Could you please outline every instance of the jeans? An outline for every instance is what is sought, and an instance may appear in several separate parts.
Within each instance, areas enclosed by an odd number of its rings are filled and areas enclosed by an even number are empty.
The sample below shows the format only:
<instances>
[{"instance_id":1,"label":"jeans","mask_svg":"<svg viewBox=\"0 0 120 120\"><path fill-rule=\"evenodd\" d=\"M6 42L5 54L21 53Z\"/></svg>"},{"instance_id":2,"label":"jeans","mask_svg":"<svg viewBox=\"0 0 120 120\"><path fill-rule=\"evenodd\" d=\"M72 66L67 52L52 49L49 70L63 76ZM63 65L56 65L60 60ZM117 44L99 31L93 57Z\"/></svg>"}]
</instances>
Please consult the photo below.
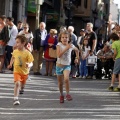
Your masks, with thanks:
<instances>
[{"instance_id":1,"label":"jeans","mask_svg":"<svg viewBox=\"0 0 120 120\"><path fill-rule=\"evenodd\" d=\"M88 70L87 66L86 65L86 60L82 60L81 58L80 65L80 76L87 76Z\"/></svg>"}]
</instances>

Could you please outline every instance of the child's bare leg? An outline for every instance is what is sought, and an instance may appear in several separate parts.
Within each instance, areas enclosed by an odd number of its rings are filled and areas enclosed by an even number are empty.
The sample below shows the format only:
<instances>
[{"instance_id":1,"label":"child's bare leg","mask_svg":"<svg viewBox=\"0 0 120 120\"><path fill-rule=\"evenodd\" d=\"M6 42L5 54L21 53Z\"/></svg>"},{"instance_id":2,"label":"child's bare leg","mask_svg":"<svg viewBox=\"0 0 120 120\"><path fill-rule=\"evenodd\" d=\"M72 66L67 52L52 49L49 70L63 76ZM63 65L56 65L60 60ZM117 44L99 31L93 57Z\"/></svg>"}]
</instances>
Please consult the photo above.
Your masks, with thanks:
<instances>
[{"instance_id":1,"label":"child's bare leg","mask_svg":"<svg viewBox=\"0 0 120 120\"><path fill-rule=\"evenodd\" d=\"M25 86L25 84L21 83L21 88L19 89L23 90Z\"/></svg>"},{"instance_id":2,"label":"child's bare leg","mask_svg":"<svg viewBox=\"0 0 120 120\"><path fill-rule=\"evenodd\" d=\"M66 93L69 94L69 77L70 71L69 70L65 70L64 73L64 79L65 83Z\"/></svg>"},{"instance_id":3,"label":"child's bare leg","mask_svg":"<svg viewBox=\"0 0 120 120\"><path fill-rule=\"evenodd\" d=\"M57 76L58 82L58 88L59 86L60 95L63 96L63 75L59 75Z\"/></svg>"},{"instance_id":4,"label":"child's bare leg","mask_svg":"<svg viewBox=\"0 0 120 120\"><path fill-rule=\"evenodd\" d=\"M14 91L14 98L17 99L18 99L20 87L20 81L16 81L18 82L15 82Z\"/></svg>"},{"instance_id":5,"label":"child's bare leg","mask_svg":"<svg viewBox=\"0 0 120 120\"><path fill-rule=\"evenodd\" d=\"M111 86L113 86L115 81L116 75L114 74L112 74Z\"/></svg>"}]
</instances>

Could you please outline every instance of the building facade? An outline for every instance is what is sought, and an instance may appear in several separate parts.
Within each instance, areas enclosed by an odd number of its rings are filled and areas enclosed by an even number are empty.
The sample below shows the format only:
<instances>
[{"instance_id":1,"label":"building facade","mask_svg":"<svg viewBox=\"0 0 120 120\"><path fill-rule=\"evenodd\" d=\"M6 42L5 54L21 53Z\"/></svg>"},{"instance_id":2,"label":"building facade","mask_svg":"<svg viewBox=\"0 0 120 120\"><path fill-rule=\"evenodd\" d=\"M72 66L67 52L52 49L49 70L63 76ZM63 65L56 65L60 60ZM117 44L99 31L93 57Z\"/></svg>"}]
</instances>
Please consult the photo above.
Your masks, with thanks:
<instances>
[{"instance_id":1,"label":"building facade","mask_svg":"<svg viewBox=\"0 0 120 120\"><path fill-rule=\"evenodd\" d=\"M87 22L92 22L94 25L94 30L97 30L98 33L98 28L100 28L102 24L106 21L107 21L107 20L109 16L109 7L110 1L108 0L60 0L63 2L63 6L65 13L64 18L66 22L65 23L66 26L72 25L74 26L77 33L79 36L79 33L80 29L85 28ZM62 20L63 22L63 19Z\"/></svg>"},{"instance_id":2,"label":"building facade","mask_svg":"<svg viewBox=\"0 0 120 120\"><path fill-rule=\"evenodd\" d=\"M6 15L8 17L13 17L14 19L14 23L15 21L16 25L18 20L24 21L24 20L26 16L25 7L26 9L26 0L1 0L0 9L0 15Z\"/></svg>"},{"instance_id":3,"label":"building facade","mask_svg":"<svg viewBox=\"0 0 120 120\"><path fill-rule=\"evenodd\" d=\"M40 22L42 21L46 23L47 30L49 31L51 27L52 28L56 28L57 30L59 20L60 6L60 0L44 0L43 4L41 5L40 6ZM27 12L27 21L29 24L33 32L35 30L35 26L36 22L35 24L36 18L36 9L35 0L27 0L27 9L28 7Z\"/></svg>"}]
</instances>

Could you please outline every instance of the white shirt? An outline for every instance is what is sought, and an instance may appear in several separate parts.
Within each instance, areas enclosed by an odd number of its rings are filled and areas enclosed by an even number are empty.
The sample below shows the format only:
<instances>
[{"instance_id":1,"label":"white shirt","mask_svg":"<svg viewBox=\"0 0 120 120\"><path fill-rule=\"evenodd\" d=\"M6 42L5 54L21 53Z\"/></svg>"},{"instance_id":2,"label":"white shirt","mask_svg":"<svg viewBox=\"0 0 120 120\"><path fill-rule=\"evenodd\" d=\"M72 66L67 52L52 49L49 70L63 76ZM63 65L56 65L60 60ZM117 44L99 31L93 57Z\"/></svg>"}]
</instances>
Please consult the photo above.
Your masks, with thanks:
<instances>
[{"instance_id":1,"label":"white shirt","mask_svg":"<svg viewBox=\"0 0 120 120\"><path fill-rule=\"evenodd\" d=\"M9 28L9 35L10 39L7 45L10 46L14 46L16 42L16 40L15 39L18 33L18 32L17 28L14 24L11 29L11 31Z\"/></svg>"},{"instance_id":2,"label":"white shirt","mask_svg":"<svg viewBox=\"0 0 120 120\"><path fill-rule=\"evenodd\" d=\"M33 35L32 32L30 33L25 34L24 32L23 30L19 32L19 36L20 35L26 34L25 35L25 36L28 40L29 43L31 38L32 39L33 39Z\"/></svg>"},{"instance_id":3,"label":"white shirt","mask_svg":"<svg viewBox=\"0 0 120 120\"><path fill-rule=\"evenodd\" d=\"M47 35L47 31L46 30L42 30L44 31L41 31L41 45L44 45L44 40L45 40Z\"/></svg>"},{"instance_id":4,"label":"white shirt","mask_svg":"<svg viewBox=\"0 0 120 120\"><path fill-rule=\"evenodd\" d=\"M86 47L85 45L85 50L83 51L82 49L82 56L85 57L87 56L89 49L90 51L90 46Z\"/></svg>"},{"instance_id":5,"label":"white shirt","mask_svg":"<svg viewBox=\"0 0 120 120\"><path fill-rule=\"evenodd\" d=\"M71 63L71 54L72 50L76 47L72 44L72 48L71 48L64 53L60 58L57 58L57 63L59 64L66 65L70 65ZM64 45L60 42L56 45L60 46L60 50L61 52L67 47Z\"/></svg>"}]
</instances>

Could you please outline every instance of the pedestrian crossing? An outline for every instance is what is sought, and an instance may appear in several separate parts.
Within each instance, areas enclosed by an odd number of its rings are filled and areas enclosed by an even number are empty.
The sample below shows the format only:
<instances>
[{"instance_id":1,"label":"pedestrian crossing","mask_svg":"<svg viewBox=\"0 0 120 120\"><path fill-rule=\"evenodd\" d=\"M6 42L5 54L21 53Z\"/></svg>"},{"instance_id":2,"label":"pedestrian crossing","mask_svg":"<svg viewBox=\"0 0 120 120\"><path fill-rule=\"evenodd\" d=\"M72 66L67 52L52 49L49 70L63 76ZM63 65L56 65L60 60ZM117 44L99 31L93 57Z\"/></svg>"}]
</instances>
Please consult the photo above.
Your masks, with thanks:
<instances>
[{"instance_id":1,"label":"pedestrian crossing","mask_svg":"<svg viewBox=\"0 0 120 120\"><path fill-rule=\"evenodd\" d=\"M22 95L20 95L19 99L21 103L19 106L13 106L13 92L14 88L13 79L13 75L11 74L0 74L0 120L40 120L44 119L49 120L47 119L56 120L108 120L106 119L113 120L119 120L120 118L120 93L116 92L110 92L106 89L111 81L105 80L106 81L102 80L103 81L97 80L90 80L72 79L70 80L71 92L73 99L72 101L66 101L66 99L64 104L60 104L59 101L59 92L56 77L32 76L34 75L30 76L32 80L27 82L25 89L25 93Z\"/></svg>"}]
</instances>

